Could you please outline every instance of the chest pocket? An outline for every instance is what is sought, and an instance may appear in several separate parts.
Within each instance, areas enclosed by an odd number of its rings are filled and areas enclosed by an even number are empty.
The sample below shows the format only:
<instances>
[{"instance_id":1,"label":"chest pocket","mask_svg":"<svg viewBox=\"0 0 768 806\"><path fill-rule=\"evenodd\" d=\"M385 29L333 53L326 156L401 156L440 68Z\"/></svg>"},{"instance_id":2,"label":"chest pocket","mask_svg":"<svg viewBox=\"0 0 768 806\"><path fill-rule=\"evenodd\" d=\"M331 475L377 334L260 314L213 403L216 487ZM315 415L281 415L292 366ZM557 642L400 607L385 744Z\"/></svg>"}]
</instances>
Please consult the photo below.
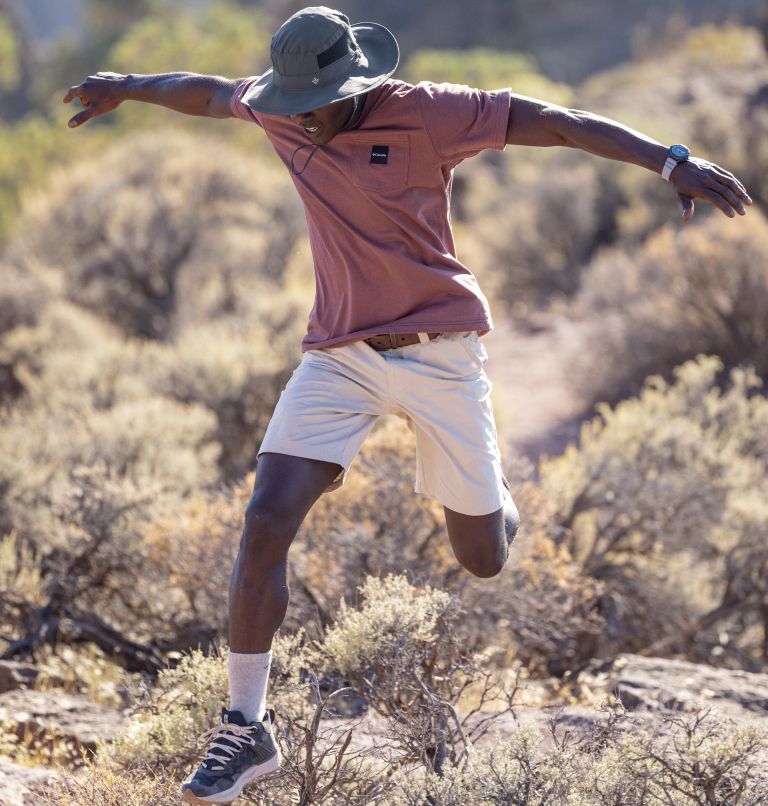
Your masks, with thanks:
<instances>
[{"instance_id":1,"label":"chest pocket","mask_svg":"<svg viewBox=\"0 0 768 806\"><path fill-rule=\"evenodd\" d=\"M360 189L376 191L386 191L399 189L406 185L408 178L409 146L408 136L404 134L389 135L385 132L380 134L355 137L354 142L350 143L353 181Z\"/></svg>"}]
</instances>

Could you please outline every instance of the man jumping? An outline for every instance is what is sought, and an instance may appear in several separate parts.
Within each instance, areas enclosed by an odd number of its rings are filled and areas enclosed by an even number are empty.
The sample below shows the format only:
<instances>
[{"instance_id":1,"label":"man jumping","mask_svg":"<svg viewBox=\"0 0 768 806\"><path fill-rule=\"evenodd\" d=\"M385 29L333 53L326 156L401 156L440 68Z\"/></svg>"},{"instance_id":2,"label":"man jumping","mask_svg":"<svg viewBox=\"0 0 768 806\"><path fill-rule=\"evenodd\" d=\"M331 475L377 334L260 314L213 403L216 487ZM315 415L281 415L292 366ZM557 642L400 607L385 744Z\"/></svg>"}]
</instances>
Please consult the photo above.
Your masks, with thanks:
<instances>
[{"instance_id":1,"label":"man jumping","mask_svg":"<svg viewBox=\"0 0 768 806\"><path fill-rule=\"evenodd\" d=\"M186 73L132 76L100 72L67 91L64 102L79 98L85 108L68 122L73 128L130 100L157 104L182 113L219 118L236 117L261 127L292 177L305 209L316 278L316 295L302 347L302 361L281 395L259 451L256 478L230 586L228 667L231 700L220 725L209 731L210 746L201 764L182 786L183 797L190 803L226 803L234 800L249 781L279 768L279 753L265 705L273 636L284 619L288 602L287 553L299 526L321 493L339 486L379 414L398 413L412 420L417 440L416 491L435 496L444 506L448 536L458 563L479 578L500 573L519 520L503 476L480 337L492 329L488 304L473 275L456 257L449 212L453 168L484 149L504 149L505 145L565 146L637 165L662 175L679 197L685 222L693 215L695 198L707 200L732 218L752 202L741 183L724 168L691 156L685 145L665 146L610 119L517 95L508 90L486 91L458 85L423 82L415 86L391 78L400 59L396 40L385 27L371 22L352 26L342 13L321 6L301 10L285 22L271 41L272 68L259 77L235 79Z\"/></svg>"}]
</instances>

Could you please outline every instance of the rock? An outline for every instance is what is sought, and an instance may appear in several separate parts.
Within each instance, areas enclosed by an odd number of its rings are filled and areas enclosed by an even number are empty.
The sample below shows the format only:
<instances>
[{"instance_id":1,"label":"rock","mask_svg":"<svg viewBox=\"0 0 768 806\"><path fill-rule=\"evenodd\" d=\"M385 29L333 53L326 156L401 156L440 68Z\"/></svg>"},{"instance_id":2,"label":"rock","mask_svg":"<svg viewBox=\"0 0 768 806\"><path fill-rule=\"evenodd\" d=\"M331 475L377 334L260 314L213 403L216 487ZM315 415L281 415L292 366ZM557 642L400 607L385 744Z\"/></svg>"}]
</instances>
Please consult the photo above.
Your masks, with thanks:
<instances>
[{"instance_id":1,"label":"rock","mask_svg":"<svg viewBox=\"0 0 768 806\"><path fill-rule=\"evenodd\" d=\"M768 716L768 675L716 668L684 661L645 657L631 654L623 654L602 665L594 665L579 675L578 684L594 691L602 689L607 694L615 693L628 710L660 710L689 711L698 704L739 721L759 719Z\"/></svg>"},{"instance_id":2,"label":"rock","mask_svg":"<svg viewBox=\"0 0 768 806\"><path fill-rule=\"evenodd\" d=\"M0 763L0 806L36 806L40 804L41 796L54 780L59 777L57 772L44 768L27 768L8 763Z\"/></svg>"},{"instance_id":3,"label":"rock","mask_svg":"<svg viewBox=\"0 0 768 806\"><path fill-rule=\"evenodd\" d=\"M123 724L123 718L119 712L106 706L94 704L84 697L77 695L68 695L57 692L44 692L29 690L16 690L0 695L0 721L15 731L20 738L28 742L29 738L42 738L48 733L70 740L76 749L94 750L98 740L112 740Z\"/></svg>"},{"instance_id":4,"label":"rock","mask_svg":"<svg viewBox=\"0 0 768 806\"><path fill-rule=\"evenodd\" d=\"M42 675L54 685L63 685L64 681L57 675L52 676L29 663L21 663L11 660L0 660L0 694L19 688L33 688Z\"/></svg>"},{"instance_id":5,"label":"rock","mask_svg":"<svg viewBox=\"0 0 768 806\"><path fill-rule=\"evenodd\" d=\"M33 688L41 674L41 670L37 667L33 665L12 661L0 661L0 694L19 688Z\"/></svg>"}]
</instances>

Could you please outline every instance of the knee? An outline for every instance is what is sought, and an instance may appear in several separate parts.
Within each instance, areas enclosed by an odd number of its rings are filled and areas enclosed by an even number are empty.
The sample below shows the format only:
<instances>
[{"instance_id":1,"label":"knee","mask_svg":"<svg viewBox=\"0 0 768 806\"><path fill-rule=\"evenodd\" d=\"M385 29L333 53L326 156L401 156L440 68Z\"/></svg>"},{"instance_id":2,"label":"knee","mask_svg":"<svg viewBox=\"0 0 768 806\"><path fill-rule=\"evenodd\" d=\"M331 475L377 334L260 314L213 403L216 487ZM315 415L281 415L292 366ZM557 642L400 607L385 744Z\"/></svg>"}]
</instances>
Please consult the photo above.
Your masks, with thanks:
<instances>
[{"instance_id":1,"label":"knee","mask_svg":"<svg viewBox=\"0 0 768 806\"><path fill-rule=\"evenodd\" d=\"M470 555L457 557L462 567L476 577L485 579L497 576L502 570L506 562L507 556L506 546L498 545L495 551L483 552L475 552Z\"/></svg>"},{"instance_id":2,"label":"knee","mask_svg":"<svg viewBox=\"0 0 768 806\"><path fill-rule=\"evenodd\" d=\"M249 564L258 562L261 566L270 566L284 561L296 531L289 518L273 507L263 502L251 500L246 509L244 526L240 544L240 559Z\"/></svg>"},{"instance_id":3,"label":"knee","mask_svg":"<svg viewBox=\"0 0 768 806\"><path fill-rule=\"evenodd\" d=\"M519 513L511 498L504 507L504 529L508 548L512 543L518 532L520 524L520 518Z\"/></svg>"},{"instance_id":4,"label":"knee","mask_svg":"<svg viewBox=\"0 0 768 806\"><path fill-rule=\"evenodd\" d=\"M483 560L474 559L471 561L461 563L464 568L476 577L484 579L492 578L498 575L502 570L505 564L506 557Z\"/></svg>"}]
</instances>

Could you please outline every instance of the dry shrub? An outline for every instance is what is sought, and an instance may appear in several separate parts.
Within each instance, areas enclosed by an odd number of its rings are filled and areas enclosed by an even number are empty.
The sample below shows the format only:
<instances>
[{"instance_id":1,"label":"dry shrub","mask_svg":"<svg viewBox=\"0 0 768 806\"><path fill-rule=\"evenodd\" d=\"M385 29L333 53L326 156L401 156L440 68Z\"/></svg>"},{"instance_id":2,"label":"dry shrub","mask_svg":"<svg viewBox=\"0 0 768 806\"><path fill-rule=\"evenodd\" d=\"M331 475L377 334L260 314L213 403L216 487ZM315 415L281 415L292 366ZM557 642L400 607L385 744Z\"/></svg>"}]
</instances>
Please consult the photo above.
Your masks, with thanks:
<instances>
[{"instance_id":1,"label":"dry shrub","mask_svg":"<svg viewBox=\"0 0 768 806\"><path fill-rule=\"evenodd\" d=\"M276 734L283 753L282 772L277 784L269 781L257 782L243 795L243 802L257 804L268 802L281 806L298 802L337 803L374 803L368 795L379 786L371 770L382 772L382 763L359 749L350 749L348 738L355 728L347 722L338 725L332 720L334 695L322 697L315 677L306 671L310 663L303 632L277 638L273 645L273 664L270 678L269 703L277 712ZM221 706L227 702L227 671L223 654L207 657L199 651L183 658L177 668L161 671L154 690L145 693L139 702L129 729L111 745L102 745L94 771L107 777L129 773L140 774L143 767L165 767L180 780L195 765L203 748L197 744L197 737L217 723Z\"/></svg>"},{"instance_id":2,"label":"dry shrub","mask_svg":"<svg viewBox=\"0 0 768 806\"><path fill-rule=\"evenodd\" d=\"M177 781L169 774L155 767L146 767L128 772L115 771L104 765L89 765L79 776L66 776L61 782L55 784L39 801L46 806L110 806L179 806L179 786Z\"/></svg>"},{"instance_id":3,"label":"dry shrub","mask_svg":"<svg viewBox=\"0 0 768 806\"><path fill-rule=\"evenodd\" d=\"M726 167L741 179L758 202L765 201L765 86L768 79L768 60L756 29L727 24L720 27L706 26L688 31L671 31L668 39L657 40L655 49L645 59L634 61L592 77L578 91L577 105L621 121L664 142L687 142L696 154ZM655 175L632 167L620 173L620 208L616 211L617 223L616 240L623 243L640 242L661 226L679 216L679 205L670 187ZM618 166L610 164L611 173L617 172Z\"/></svg>"},{"instance_id":4,"label":"dry shrub","mask_svg":"<svg viewBox=\"0 0 768 806\"><path fill-rule=\"evenodd\" d=\"M36 323L52 292L52 284L48 278L22 270L12 265L0 264L0 403L6 403L19 396L23 391L23 387L12 351L5 346L5 334L21 327L29 327Z\"/></svg>"},{"instance_id":5,"label":"dry shrub","mask_svg":"<svg viewBox=\"0 0 768 806\"><path fill-rule=\"evenodd\" d=\"M241 799L244 804L285 806L295 803L316 803L325 806L384 806L423 806L425 801L435 806L608 806L708 806L713 803L734 806L763 806L768 796L768 771L766 767L768 735L759 725L738 725L700 711L685 715L659 714L657 728L651 732L626 714L604 726L599 724L580 742L554 735L553 749L544 749L542 735L533 727L519 728L513 736L481 746L456 765L447 765L440 776L425 768L409 767L379 771L378 782L369 768L363 768L362 781L369 786L367 790L344 778L317 797L307 798L308 792L295 785L289 771L273 782L263 781L247 787ZM69 777L53 786L45 802L51 806L85 806L90 803L141 806L170 806L182 769L163 769L147 763L122 771L99 757L79 778Z\"/></svg>"},{"instance_id":6,"label":"dry shrub","mask_svg":"<svg viewBox=\"0 0 768 806\"><path fill-rule=\"evenodd\" d=\"M415 438L399 418L384 418L377 426L367 441L341 489L324 495L316 503L302 527L291 554L291 567L294 587L313 604L308 615L319 616L321 623L328 623L340 599L358 586L366 575L382 576L407 569L412 578L444 581L459 569L452 555L445 532L442 508L431 498L414 495L415 461Z\"/></svg>"},{"instance_id":7,"label":"dry shrub","mask_svg":"<svg viewBox=\"0 0 768 806\"><path fill-rule=\"evenodd\" d=\"M327 673L336 673L366 700L371 708L389 720L389 737L398 747L392 762L396 767L416 763L440 773L446 764L457 764L471 752L475 738L483 735L497 716L511 711L516 688L509 692L484 667L484 659L465 650L457 629L462 610L459 600L446 592L428 586L414 587L403 575L383 578L368 577L359 589L360 602L353 608L342 599L335 621L326 631L314 654ZM473 686L477 688L475 705L468 714L458 714L462 696ZM472 717L488 708L491 703L497 707L493 717L472 722Z\"/></svg>"},{"instance_id":8,"label":"dry shrub","mask_svg":"<svg viewBox=\"0 0 768 806\"><path fill-rule=\"evenodd\" d=\"M461 600L465 610L461 622L461 632L467 645L485 653L498 667L507 668L521 665L535 677L561 676L579 667L589 659L602 654L605 623L602 613L604 584L589 575L573 557L564 542L564 533L557 523L552 504L535 484L529 481L515 487L515 499L521 514L521 532L512 548L506 568L498 577L490 580L471 579L461 586Z\"/></svg>"},{"instance_id":9,"label":"dry shrub","mask_svg":"<svg viewBox=\"0 0 768 806\"><path fill-rule=\"evenodd\" d=\"M414 440L409 430L396 419L382 421L364 446L342 489L321 496L302 527L289 554L291 601L284 628L292 631L302 626L315 638L332 622L341 599L357 588L366 576L382 577L405 570L412 581L435 585L460 596L463 609L458 625L463 641L473 652L486 651L496 665L522 664L536 675L561 674L594 654L603 624L600 613L602 585L584 574L562 543L553 508L531 481L516 485L515 495L524 524L504 573L491 580L478 580L462 569L451 552L439 503L413 493ZM152 560L167 573L178 609L200 624L199 640L204 642L225 626L228 580L252 483L249 478L231 489L202 492L167 518L154 521L146 538ZM185 632L180 647L195 634Z\"/></svg>"},{"instance_id":10,"label":"dry shrub","mask_svg":"<svg viewBox=\"0 0 768 806\"><path fill-rule=\"evenodd\" d=\"M115 329L92 314L69 303L58 300L50 304L34 327L19 326L0 337L0 363L7 364L25 397L24 405L57 413L73 407L87 420L89 409L105 410L130 403L138 405L155 396L195 409L205 409L216 417L212 437L219 445L219 467L224 478L239 477L252 466L267 423L294 360L297 339L294 327L285 327L273 339L268 323L258 323L245 327L221 322L188 330L175 342L161 343L122 338Z\"/></svg>"},{"instance_id":11,"label":"dry shrub","mask_svg":"<svg viewBox=\"0 0 768 806\"><path fill-rule=\"evenodd\" d=\"M762 377L768 377L768 277L764 268L768 242L768 222L758 210L752 208L746 218L732 221L718 215L703 224L678 231L669 227L652 237L643 247L630 254L610 250L597 258L586 275L579 301L585 314L592 322L592 349L580 359L580 384L592 399L617 399L635 391L647 374L660 373L667 376L676 365L701 353L718 355L729 367L750 363Z\"/></svg>"},{"instance_id":12,"label":"dry shrub","mask_svg":"<svg viewBox=\"0 0 768 806\"><path fill-rule=\"evenodd\" d=\"M274 333L268 323L261 322L245 327L241 325L211 324L188 330L171 346L167 343L150 345L144 350L145 376L154 390L167 397L185 404L202 405L215 414L217 422L215 437L221 448L219 465L224 479L237 479L254 466L258 449L275 405L288 379L295 360L297 337L295 326L280 327Z\"/></svg>"},{"instance_id":13,"label":"dry shrub","mask_svg":"<svg viewBox=\"0 0 768 806\"><path fill-rule=\"evenodd\" d=\"M72 468L69 478L39 493L38 507L18 529L18 548L31 553L40 572L35 586L24 583L22 567L18 567L11 581L11 595L6 602L3 638L7 645L4 653L6 658L35 659L38 650L49 644L94 644L127 670L156 670L161 663L157 649L174 629L173 605L165 591L164 582L148 559L141 538L148 522L162 510L163 491L147 484L138 486L130 479L113 477L103 465L90 468L79 466ZM23 501L12 501L19 507Z\"/></svg>"},{"instance_id":14,"label":"dry shrub","mask_svg":"<svg viewBox=\"0 0 768 806\"><path fill-rule=\"evenodd\" d=\"M768 794L768 773L765 768L768 734L756 726L740 726L697 712L687 716L660 715L658 728L654 733L633 724L632 716L625 716L610 725L607 731L600 725L579 744L555 739L555 749L542 751L540 733L534 728L519 729L513 737L474 753L463 766L447 769L442 777L410 773L397 776L397 788L391 806L422 806L426 793L434 806L501 806L512 803L518 806L702 806L712 804L759 806Z\"/></svg>"},{"instance_id":15,"label":"dry shrub","mask_svg":"<svg viewBox=\"0 0 768 806\"><path fill-rule=\"evenodd\" d=\"M498 739L493 746L481 749L471 754L465 764L447 767L440 776L430 771L411 771L397 776L395 793L390 802L392 806L422 806L425 802L438 806L493 806L511 803L522 806L588 806L589 801L579 799L577 792L578 780L582 772L574 753L548 753L542 756L538 751L543 737L535 727L525 727L517 730L511 739Z\"/></svg>"},{"instance_id":16,"label":"dry shrub","mask_svg":"<svg viewBox=\"0 0 768 806\"><path fill-rule=\"evenodd\" d=\"M215 420L213 414L200 406L186 405L158 397L150 397L143 400L125 401L105 410L96 409L87 398L71 399L64 404L48 409L42 406L29 410L19 406L3 419L0 434L0 483L6 514L14 525L44 541L52 514L52 502L59 496L77 492L77 484L72 482L74 474L94 468L107 479L125 480L138 489L143 488L156 494L160 491L184 494L216 479L218 448L213 439Z\"/></svg>"},{"instance_id":17,"label":"dry shrub","mask_svg":"<svg viewBox=\"0 0 768 806\"><path fill-rule=\"evenodd\" d=\"M45 195L31 200L8 250L8 260L22 269L39 264L59 271L67 298L109 319L128 334L162 339L198 321L238 315L269 318L285 315L276 301L277 281L302 229L298 205L285 179L275 170L216 141L166 133L130 137L98 157L55 177ZM216 154L215 162L201 159L201 154ZM243 182L243 175L258 176L258 181Z\"/></svg>"},{"instance_id":18,"label":"dry shrub","mask_svg":"<svg viewBox=\"0 0 768 806\"><path fill-rule=\"evenodd\" d=\"M154 520L145 533L145 543L149 558L166 580L167 589L176 603L176 615L187 619L187 630L175 632L173 648L181 650L197 645L207 648L226 632L229 582L243 524L243 517L252 486L252 479L247 479L236 487L198 493L172 513Z\"/></svg>"},{"instance_id":19,"label":"dry shrub","mask_svg":"<svg viewBox=\"0 0 768 806\"><path fill-rule=\"evenodd\" d=\"M768 735L757 726L733 724L702 713L660 715L656 731L643 730L627 714L615 714L578 742L558 736L556 716L552 727L554 749L546 749L534 728L519 729L510 737L474 746L473 739L495 725L499 699L481 700L479 718L471 723L462 694L483 675L480 658L470 656L453 631L459 611L457 601L444 592L428 587L415 588L403 576L365 580L358 606L342 605L336 620L319 640L308 643L302 631L276 639L268 703L277 710L276 734L285 758L280 777L259 781L245 789L243 803L354 805L420 806L426 798L436 806L520 804L524 806L698 806L705 803L735 803L757 806L768 790ZM153 690L138 692L130 727L111 745L101 745L84 778L66 778L52 793L55 805L88 791L105 804L129 777L136 780L137 806L166 802L152 798L169 791L194 765L201 750L194 739L216 722L220 706L226 702L227 676L224 656L196 653L183 657L176 668L162 671ZM323 695L313 669L324 670L327 679L342 673L375 709L390 716L388 730L361 744L352 741L359 724L337 716L343 690ZM156 780L146 770L161 771ZM666 792L681 795L665 801Z\"/></svg>"},{"instance_id":20,"label":"dry shrub","mask_svg":"<svg viewBox=\"0 0 768 806\"><path fill-rule=\"evenodd\" d=\"M4 615L4 639L9 657L33 657L42 644L92 642L129 668L156 668L155 650L135 643L148 640L161 644L175 628L172 601L157 592L164 588L143 547L143 534L150 520L170 511L182 496L218 479L218 446L214 438L216 417L204 407L150 395L137 370L138 350L115 339L106 327L67 306L56 306L35 328L17 328L4 336L3 345L12 354L28 394L3 416L0 432L0 521L3 533L14 531L23 550L32 553L41 572L37 591L17 591ZM65 319L69 326L56 328Z\"/></svg>"},{"instance_id":21,"label":"dry shrub","mask_svg":"<svg viewBox=\"0 0 768 806\"><path fill-rule=\"evenodd\" d=\"M571 552L587 574L605 583L610 595L605 601L608 640L616 648L638 650L662 644L709 662L728 660L752 669L764 663L765 626L761 605L765 585L757 577L768 561L759 537L768 527L763 501L768 490L768 400L755 393L759 383L751 371L733 370L728 390L721 392L716 379L723 366L715 359L703 359L680 366L671 385L656 377L649 380L639 398L623 402L614 409L602 406L599 417L583 427L579 446L570 446L562 457L545 463L541 469L543 493L555 503ZM727 624L741 623L741 629L724 629Z\"/></svg>"},{"instance_id":22,"label":"dry shrub","mask_svg":"<svg viewBox=\"0 0 768 806\"><path fill-rule=\"evenodd\" d=\"M74 408L80 400L99 410L107 409L118 402L136 401L149 396L152 390L143 374L140 342L122 339L114 327L91 313L60 299L54 299L39 314L38 321L33 325L17 327L0 336L0 353L12 368L24 395L18 409L45 408L49 413L58 408Z\"/></svg>"},{"instance_id":23,"label":"dry shrub","mask_svg":"<svg viewBox=\"0 0 768 806\"><path fill-rule=\"evenodd\" d=\"M564 150L526 155L525 159L510 157L495 167L483 162L467 167L464 193L460 197L460 224L458 231L462 254L488 287L493 297L508 307L513 315L524 317L534 309L558 297L569 296L578 290L582 268L610 230L613 204L610 191L602 187L598 166L579 155Z\"/></svg>"}]
</instances>

